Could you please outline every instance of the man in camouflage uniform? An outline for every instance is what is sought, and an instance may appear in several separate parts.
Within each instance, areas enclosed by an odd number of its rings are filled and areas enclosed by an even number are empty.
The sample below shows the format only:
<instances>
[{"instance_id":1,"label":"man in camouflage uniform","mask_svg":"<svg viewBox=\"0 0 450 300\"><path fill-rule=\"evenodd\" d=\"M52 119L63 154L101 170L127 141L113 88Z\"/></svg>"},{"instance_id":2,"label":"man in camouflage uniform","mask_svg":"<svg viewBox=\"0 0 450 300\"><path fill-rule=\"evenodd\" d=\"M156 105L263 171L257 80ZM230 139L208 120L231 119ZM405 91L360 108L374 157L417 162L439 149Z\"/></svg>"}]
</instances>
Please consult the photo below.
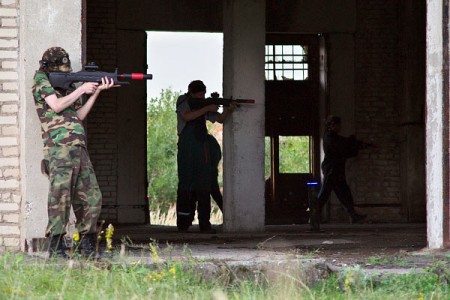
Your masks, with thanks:
<instances>
[{"instance_id":1,"label":"man in camouflage uniform","mask_svg":"<svg viewBox=\"0 0 450 300\"><path fill-rule=\"evenodd\" d=\"M72 72L68 53L60 47L52 47L44 52L39 68L34 77L33 94L37 113L41 122L42 135L44 146L45 164L50 183L48 202L48 224L45 235L50 238L49 256L67 257L65 244L63 240L70 214L70 210L72 206L76 217L76 228L82 237L80 247L86 256L95 255L96 231L97 220L100 214L102 197L92 165L86 147L86 136L83 121L93 106L101 91L114 87L114 82L106 77L102 79L102 83L88 82L76 88L65 90L53 88L48 78L49 72ZM90 95L87 101L83 104L81 99L82 95Z\"/></svg>"}]
</instances>

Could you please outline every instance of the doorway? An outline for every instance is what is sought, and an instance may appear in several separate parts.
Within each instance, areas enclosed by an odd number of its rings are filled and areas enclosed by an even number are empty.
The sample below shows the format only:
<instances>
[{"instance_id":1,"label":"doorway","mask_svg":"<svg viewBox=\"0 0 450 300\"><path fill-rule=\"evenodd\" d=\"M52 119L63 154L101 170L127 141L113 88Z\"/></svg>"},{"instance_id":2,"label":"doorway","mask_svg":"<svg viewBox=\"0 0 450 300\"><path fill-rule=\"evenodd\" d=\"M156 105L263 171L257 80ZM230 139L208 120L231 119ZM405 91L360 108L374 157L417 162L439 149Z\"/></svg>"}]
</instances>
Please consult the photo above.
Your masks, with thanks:
<instances>
[{"instance_id":1,"label":"doorway","mask_svg":"<svg viewBox=\"0 0 450 300\"><path fill-rule=\"evenodd\" d=\"M147 31L147 50L148 72L154 74L154 79L147 83L147 178L148 186L147 190L150 212L150 223L154 225L176 226L176 210L175 206L178 180L177 173L177 126L176 103L178 96L187 92L188 84L194 80L202 80L207 88L207 97L214 91L222 95L223 33L187 32L159 31ZM222 124L207 122L208 130L222 146ZM215 224L222 224L222 212L213 203L211 222ZM219 163L219 184L222 188L222 163ZM199 223L195 217L194 224Z\"/></svg>"},{"instance_id":2,"label":"doorway","mask_svg":"<svg viewBox=\"0 0 450 300\"><path fill-rule=\"evenodd\" d=\"M266 126L266 224L299 224L308 222L308 201L307 185L308 181L320 179L320 167L319 86L320 77L319 70L319 35L279 34L268 34L266 39L265 60Z\"/></svg>"}]
</instances>

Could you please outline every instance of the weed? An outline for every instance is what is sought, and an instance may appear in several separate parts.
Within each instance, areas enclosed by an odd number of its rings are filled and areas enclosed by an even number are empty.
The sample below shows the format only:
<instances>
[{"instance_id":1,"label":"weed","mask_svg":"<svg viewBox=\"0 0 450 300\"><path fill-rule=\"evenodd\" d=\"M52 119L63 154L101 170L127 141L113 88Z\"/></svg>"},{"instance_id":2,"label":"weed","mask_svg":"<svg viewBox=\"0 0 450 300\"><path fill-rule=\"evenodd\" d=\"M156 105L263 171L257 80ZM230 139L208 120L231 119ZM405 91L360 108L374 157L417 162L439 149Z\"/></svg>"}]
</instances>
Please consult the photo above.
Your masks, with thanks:
<instances>
[{"instance_id":1,"label":"weed","mask_svg":"<svg viewBox=\"0 0 450 300\"><path fill-rule=\"evenodd\" d=\"M368 258L367 259L367 264L372 265L387 265L394 266L405 267L409 266L409 263L407 259L403 256L372 256Z\"/></svg>"},{"instance_id":2,"label":"weed","mask_svg":"<svg viewBox=\"0 0 450 300\"><path fill-rule=\"evenodd\" d=\"M356 299L448 299L449 292L450 269L445 262L437 262L431 267L424 270L402 275L389 276L381 278L368 276L360 266L345 269L340 275L333 275L313 286L306 286L305 283L281 271L278 277L267 281L263 273L253 274L256 276L234 276L234 280L227 280L220 274L211 273L205 278L202 262L194 259L180 260L159 260L151 264L143 263L145 257L159 256L161 250L156 243L146 244L142 253L146 256L130 264L120 262L107 264L87 263L73 267L59 263L53 264L18 253L3 253L0 257L0 299L193 299ZM184 252L190 254L187 245Z\"/></svg>"},{"instance_id":3,"label":"weed","mask_svg":"<svg viewBox=\"0 0 450 300\"><path fill-rule=\"evenodd\" d=\"M260 250L264 250L265 246L266 243L271 240L275 238L276 236L277 235L273 236L261 242L256 245L256 249Z\"/></svg>"},{"instance_id":4,"label":"weed","mask_svg":"<svg viewBox=\"0 0 450 300\"><path fill-rule=\"evenodd\" d=\"M176 207L177 206L173 205L168 208L167 212L159 208L151 209L150 214L150 219L151 224L156 225L172 226L176 226ZM214 225L218 225L223 223L223 216L220 210L216 204L212 203L212 206L210 222ZM196 215L193 222L194 226L198 224L198 219Z\"/></svg>"}]
</instances>

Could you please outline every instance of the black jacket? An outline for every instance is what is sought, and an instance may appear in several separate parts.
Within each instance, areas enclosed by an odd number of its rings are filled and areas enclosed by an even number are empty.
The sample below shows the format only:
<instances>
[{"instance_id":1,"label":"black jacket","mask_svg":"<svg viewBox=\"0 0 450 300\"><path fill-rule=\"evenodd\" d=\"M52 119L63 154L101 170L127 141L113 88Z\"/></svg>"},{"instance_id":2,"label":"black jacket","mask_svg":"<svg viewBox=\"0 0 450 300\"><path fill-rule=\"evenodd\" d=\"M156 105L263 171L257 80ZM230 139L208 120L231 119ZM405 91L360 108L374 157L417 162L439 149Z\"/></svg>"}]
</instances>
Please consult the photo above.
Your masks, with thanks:
<instances>
[{"instance_id":1,"label":"black jacket","mask_svg":"<svg viewBox=\"0 0 450 300\"><path fill-rule=\"evenodd\" d=\"M334 173L338 173L345 174L345 164L347 159L353 157L357 155L360 148L359 143L354 136L344 137L332 131L327 131L324 135L323 140L323 144L324 152L325 156L321 166L323 171L324 175L328 175Z\"/></svg>"}]
</instances>

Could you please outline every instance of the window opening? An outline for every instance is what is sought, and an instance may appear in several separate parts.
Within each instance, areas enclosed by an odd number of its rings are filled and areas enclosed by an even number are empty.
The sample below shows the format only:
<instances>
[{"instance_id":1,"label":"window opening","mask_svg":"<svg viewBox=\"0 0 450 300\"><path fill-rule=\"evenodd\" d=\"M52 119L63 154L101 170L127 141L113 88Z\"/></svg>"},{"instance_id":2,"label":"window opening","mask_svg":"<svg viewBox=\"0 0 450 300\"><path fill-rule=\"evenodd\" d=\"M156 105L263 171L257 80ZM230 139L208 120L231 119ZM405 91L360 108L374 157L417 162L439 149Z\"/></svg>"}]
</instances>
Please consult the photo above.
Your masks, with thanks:
<instances>
[{"instance_id":1,"label":"window opening","mask_svg":"<svg viewBox=\"0 0 450 300\"><path fill-rule=\"evenodd\" d=\"M311 136L279 136L279 173L301 173L305 174L312 173L311 168Z\"/></svg>"},{"instance_id":2,"label":"window opening","mask_svg":"<svg viewBox=\"0 0 450 300\"><path fill-rule=\"evenodd\" d=\"M301 45L266 45L265 50L265 76L267 81L282 80L292 80L303 81L308 80L309 71L308 62L308 47Z\"/></svg>"},{"instance_id":3,"label":"window opening","mask_svg":"<svg viewBox=\"0 0 450 300\"><path fill-rule=\"evenodd\" d=\"M271 145L270 140L271 140L269 136L266 136L265 139L265 178L266 180L270 177L271 173Z\"/></svg>"}]
</instances>

